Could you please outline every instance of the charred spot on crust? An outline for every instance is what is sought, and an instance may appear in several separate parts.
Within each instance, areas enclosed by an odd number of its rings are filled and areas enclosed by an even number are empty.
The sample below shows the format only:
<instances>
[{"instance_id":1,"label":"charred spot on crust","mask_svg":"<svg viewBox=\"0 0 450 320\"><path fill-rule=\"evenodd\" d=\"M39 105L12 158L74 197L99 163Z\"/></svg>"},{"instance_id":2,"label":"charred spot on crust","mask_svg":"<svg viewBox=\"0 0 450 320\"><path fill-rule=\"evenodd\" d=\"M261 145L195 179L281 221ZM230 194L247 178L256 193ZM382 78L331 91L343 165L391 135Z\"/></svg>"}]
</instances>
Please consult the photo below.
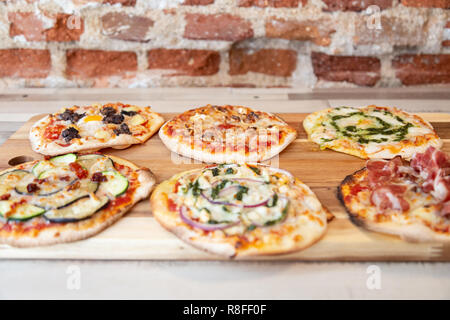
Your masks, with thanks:
<instances>
[{"instance_id":1,"label":"charred spot on crust","mask_svg":"<svg viewBox=\"0 0 450 320\"><path fill-rule=\"evenodd\" d=\"M72 139L77 138L81 138L81 137L78 130L72 127L69 127L61 132L61 135L67 143L71 141Z\"/></svg>"},{"instance_id":2,"label":"charred spot on crust","mask_svg":"<svg viewBox=\"0 0 450 320\"><path fill-rule=\"evenodd\" d=\"M106 117L109 116L113 115L117 112L116 111L113 107L109 106L107 107L105 107L101 109L100 113Z\"/></svg>"},{"instance_id":3,"label":"charred spot on crust","mask_svg":"<svg viewBox=\"0 0 450 320\"><path fill-rule=\"evenodd\" d=\"M132 134L127 124L126 123L122 123L119 127L113 130L116 135L125 134L131 135Z\"/></svg>"},{"instance_id":4,"label":"charred spot on crust","mask_svg":"<svg viewBox=\"0 0 450 320\"><path fill-rule=\"evenodd\" d=\"M226 113L228 110L226 107L220 106L213 106L214 108L221 112Z\"/></svg>"},{"instance_id":5,"label":"charred spot on crust","mask_svg":"<svg viewBox=\"0 0 450 320\"><path fill-rule=\"evenodd\" d=\"M259 117L255 112L251 111L251 112L247 114L246 119L246 121L250 122L254 122L258 120L259 118Z\"/></svg>"},{"instance_id":6,"label":"charred spot on crust","mask_svg":"<svg viewBox=\"0 0 450 320\"><path fill-rule=\"evenodd\" d=\"M60 120L69 121L72 123L76 123L77 122L87 114L85 113L79 114L71 110L65 109L66 110L62 113L58 114L58 117Z\"/></svg>"},{"instance_id":7,"label":"charred spot on crust","mask_svg":"<svg viewBox=\"0 0 450 320\"><path fill-rule=\"evenodd\" d=\"M123 110L122 109L121 114L128 116L133 116L137 114L137 112L135 111L129 111Z\"/></svg>"},{"instance_id":8,"label":"charred spot on crust","mask_svg":"<svg viewBox=\"0 0 450 320\"><path fill-rule=\"evenodd\" d=\"M348 210L347 210L350 220L355 226L360 227L367 229L366 222L357 215L352 213Z\"/></svg>"},{"instance_id":9,"label":"charred spot on crust","mask_svg":"<svg viewBox=\"0 0 450 320\"><path fill-rule=\"evenodd\" d=\"M121 114L114 114L106 116L103 118L103 122L108 123L117 124L121 124L124 120L124 116Z\"/></svg>"},{"instance_id":10,"label":"charred spot on crust","mask_svg":"<svg viewBox=\"0 0 450 320\"><path fill-rule=\"evenodd\" d=\"M337 188L337 197L341 203L344 207L348 215L351 222L356 226L366 228L365 221L359 217L359 215L351 211L349 207L346 205L342 191L342 187L345 185L349 185L355 182L355 176L365 170L367 169L365 167L359 170L358 170L352 174L346 176Z\"/></svg>"}]
</instances>

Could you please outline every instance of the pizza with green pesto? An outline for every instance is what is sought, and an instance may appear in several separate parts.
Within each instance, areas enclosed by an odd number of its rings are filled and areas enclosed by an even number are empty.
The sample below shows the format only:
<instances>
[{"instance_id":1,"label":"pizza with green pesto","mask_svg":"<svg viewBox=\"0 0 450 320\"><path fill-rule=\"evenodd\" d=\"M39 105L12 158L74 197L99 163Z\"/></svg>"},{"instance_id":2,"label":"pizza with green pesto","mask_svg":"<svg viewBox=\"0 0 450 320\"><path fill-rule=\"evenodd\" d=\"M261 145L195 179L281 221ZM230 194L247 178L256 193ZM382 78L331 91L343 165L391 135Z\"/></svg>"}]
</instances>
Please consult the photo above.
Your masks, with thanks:
<instances>
[{"instance_id":1,"label":"pizza with green pesto","mask_svg":"<svg viewBox=\"0 0 450 320\"><path fill-rule=\"evenodd\" d=\"M304 128L308 135L309 140L318 144L321 149L329 149L353 155L364 159L375 158L391 159L398 156L409 160L416 152L423 152L430 146L440 149L442 142L430 124L420 117L392 107L380 107L371 105L366 107L357 108L353 107L345 107L331 108L313 113L307 116L303 122Z\"/></svg>"}]
</instances>

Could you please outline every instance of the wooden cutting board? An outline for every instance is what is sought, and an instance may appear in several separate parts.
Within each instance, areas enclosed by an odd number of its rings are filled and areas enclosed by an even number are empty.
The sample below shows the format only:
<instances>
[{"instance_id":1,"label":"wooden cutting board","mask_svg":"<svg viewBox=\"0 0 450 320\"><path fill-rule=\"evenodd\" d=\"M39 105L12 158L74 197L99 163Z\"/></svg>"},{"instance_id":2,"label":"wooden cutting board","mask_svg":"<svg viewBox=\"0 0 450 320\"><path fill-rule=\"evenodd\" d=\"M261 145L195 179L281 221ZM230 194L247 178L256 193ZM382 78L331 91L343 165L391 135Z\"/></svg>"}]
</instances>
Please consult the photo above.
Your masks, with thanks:
<instances>
[{"instance_id":1,"label":"wooden cutting board","mask_svg":"<svg viewBox=\"0 0 450 320\"><path fill-rule=\"evenodd\" d=\"M335 215L335 219L329 223L328 231L321 241L306 250L286 255L252 258L250 260L316 260L339 261L450 261L450 244L432 243L407 243L397 238L365 231L353 225L336 197L336 188L345 176L363 167L365 162L355 157L332 151L320 151L316 145L308 141L301 122L307 114L293 113L279 114L284 119L299 132L297 139L269 164L276 165L291 172L312 188L322 203ZM205 253L186 244L161 227L155 220L150 211L148 198L135 206L126 216L109 228L93 238L72 243L44 247L19 249L0 244L0 258L41 259L112 259L116 260L131 259L156 260L220 260L216 256ZM142 145L133 146L124 150L105 149L104 153L118 156L151 169L157 177L158 183L179 172L203 166L191 160L179 157L167 150L157 135ZM32 118L0 147L0 169L26 161L43 158L31 150L28 140L28 132L31 125L42 116ZM432 123L438 134L444 141L443 151L450 153L450 114L426 113L419 115ZM170 119L174 114L162 114L166 120Z\"/></svg>"}]
</instances>

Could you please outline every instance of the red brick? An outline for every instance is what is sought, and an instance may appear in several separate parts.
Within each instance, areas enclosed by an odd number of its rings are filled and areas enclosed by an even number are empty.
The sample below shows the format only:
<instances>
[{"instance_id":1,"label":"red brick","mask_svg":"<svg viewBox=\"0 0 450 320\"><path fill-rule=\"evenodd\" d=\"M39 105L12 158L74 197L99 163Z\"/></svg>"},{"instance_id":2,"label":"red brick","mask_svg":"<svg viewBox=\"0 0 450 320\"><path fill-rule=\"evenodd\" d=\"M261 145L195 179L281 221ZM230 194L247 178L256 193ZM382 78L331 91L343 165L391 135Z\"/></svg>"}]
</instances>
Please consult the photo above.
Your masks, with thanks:
<instances>
[{"instance_id":1,"label":"red brick","mask_svg":"<svg viewBox=\"0 0 450 320\"><path fill-rule=\"evenodd\" d=\"M9 77L32 78L44 78L48 76L51 68L51 63L50 52L47 50L23 49L5 49L0 51L0 77Z\"/></svg>"},{"instance_id":2,"label":"red brick","mask_svg":"<svg viewBox=\"0 0 450 320\"><path fill-rule=\"evenodd\" d=\"M103 31L102 32L110 38L129 41L137 41L144 42L149 40L146 36L149 29L154 25L154 21L149 18L140 16L129 15L125 13L111 12L106 14L101 18Z\"/></svg>"},{"instance_id":3,"label":"red brick","mask_svg":"<svg viewBox=\"0 0 450 320\"><path fill-rule=\"evenodd\" d=\"M127 72L132 72L137 70L137 57L134 52L130 52L91 50L75 49L67 51L66 55L67 63L66 73L69 78L90 78L115 75L121 75Z\"/></svg>"},{"instance_id":4,"label":"red brick","mask_svg":"<svg viewBox=\"0 0 450 320\"><path fill-rule=\"evenodd\" d=\"M220 55L218 52L209 50L198 50L176 49L156 49L148 51L148 69L168 69L177 71L174 75L205 76L216 74L219 70L220 59Z\"/></svg>"},{"instance_id":5,"label":"red brick","mask_svg":"<svg viewBox=\"0 0 450 320\"><path fill-rule=\"evenodd\" d=\"M81 35L84 31L84 21L80 17L67 14L57 14L55 24L52 28L46 31L46 37L47 41L66 42L74 41L78 41Z\"/></svg>"},{"instance_id":6,"label":"red brick","mask_svg":"<svg viewBox=\"0 0 450 320\"><path fill-rule=\"evenodd\" d=\"M244 49L232 48L229 53L230 75L241 75L250 72L262 73L270 75L287 77L292 75L292 74L296 68L297 62L297 54L294 50L271 49L263 49L256 51L249 49Z\"/></svg>"},{"instance_id":7,"label":"red brick","mask_svg":"<svg viewBox=\"0 0 450 320\"><path fill-rule=\"evenodd\" d=\"M392 5L393 0L322 0L327 5L324 9L324 11L360 11L365 10L368 6L373 5L379 6L381 10L386 9L393 6Z\"/></svg>"},{"instance_id":8,"label":"red brick","mask_svg":"<svg viewBox=\"0 0 450 320\"><path fill-rule=\"evenodd\" d=\"M34 13L30 12L8 12L8 18L10 22L10 26L9 33L10 37L18 36L19 35L23 35L27 41L41 41L45 40L44 29L43 22Z\"/></svg>"},{"instance_id":9,"label":"red brick","mask_svg":"<svg viewBox=\"0 0 450 320\"><path fill-rule=\"evenodd\" d=\"M278 7L276 8L283 7L298 7L300 3L304 6L307 4L307 0L238 0L238 6L245 7L252 7L252 6L265 8L266 7Z\"/></svg>"},{"instance_id":10,"label":"red brick","mask_svg":"<svg viewBox=\"0 0 450 320\"><path fill-rule=\"evenodd\" d=\"M407 85L431 84L442 83L450 83L450 55L440 54L442 55L422 54L419 55L407 54L396 56L392 62L392 66L396 71L396 76L401 80L402 84Z\"/></svg>"},{"instance_id":11,"label":"red brick","mask_svg":"<svg viewBox=\"0 0 450 320\"><path fill-rule=\"evenodd\" d=\"M372 57L350 56L333 56L317 52L313 52L311 56L314 72L318 79L330 81L345 81L362 86L374 86L380 78L380 74L381 64L378 58Z\"/></svg>"},{"instance_id":12,"label":"red brick","mask_svg":"<svg viewBox=\"0 0 450 320\"><path fill-rule=\"evenodd\" d=\"M240 17L229 14L213 14L209 15L197 14L186 14L186 25L184 33L184 37L189 39L206 40L214 40L237 41L252 37L253 33L250 22Z\"/></svg>"},{"instance_id":13,"label":"red brick","mask_svg":"<svg viewBox=\"0 0 450 320\"><path fill-rule=\"evenodd\" d=\"M136 2L136 0L103 0L103 3L111 4L112 5L117 4L121 4L123 6L135 6Z\"/></svg>"},{"instance_id":14,"label":"red brick","mask_svg":"<svg viewBox=\"0 0 450 320\"><path fill-rule=\"evenodd\" d=\"M405 6L417 7L436 8L442 8L449 9L450 7L450 0L402 0L401 3Z\"/></svg>"},{"instance_id":15,"label":"red brick","mask_svg":"<svg viewBox=\"0 0 450 320\"><path fill-rule=\"evenodd\" d=\"M308 20L304 21L288 20L273 17L265 23L266 36L270 38L279 38L292 40L309 41L313 41L316 45L326 46L330 45L331 41L330 35L335 31L330 25L329 21L326 21L322 19L317 21L312 21Z\"/></svg>"},{"instance_id":16,"label":"red brick","mask_svg":"<svg viewBox=\"0 0 450 320\"><path fill-rule=\"evenodd\" d=\"M23 35L28 41L52 41L61 42L78 41L84 30L84 22L81 18L67 14L56 14L54 25L51 29L44 29L43 22L34 13L28 12L23 13L17 12L11 12L8 16L11 23L10 28L10 35L11 37L19 35Z\"/></svg>"},{"instance_id":17,"label":"red brick","mask_svg":"<svg viewBox=\"0 0 450 320\"><path fill-rule=\"evenodd\" d=\"M184 5L208 5L214 3L214 0L185 0L183 4Z\"/></svg>"}]
</instances>

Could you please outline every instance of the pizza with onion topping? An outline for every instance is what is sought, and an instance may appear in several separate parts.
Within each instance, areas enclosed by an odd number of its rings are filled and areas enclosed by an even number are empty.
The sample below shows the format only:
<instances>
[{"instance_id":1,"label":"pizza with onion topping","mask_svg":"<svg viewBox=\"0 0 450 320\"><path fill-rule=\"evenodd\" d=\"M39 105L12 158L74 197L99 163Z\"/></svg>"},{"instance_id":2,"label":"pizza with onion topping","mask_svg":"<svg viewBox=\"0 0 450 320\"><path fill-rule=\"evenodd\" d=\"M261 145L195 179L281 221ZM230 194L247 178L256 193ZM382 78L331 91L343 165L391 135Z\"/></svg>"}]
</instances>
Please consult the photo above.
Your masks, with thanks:
<instances>
[{"instance_id":1,"label":"pizza with onion topping","mask_svg":"<svg viewBox=\"0 0 450 320\"><path fill-rule=\"evenodd\" d=\"M106 228L122 216L138 201L148 196L155 183L154 177L150 170L145 168L140 168L125 160L116 157L99 154L87 154L79 155L70 153L42 160L24 163L0 173L0 242L15 246L26 247L70 242L87 238L96 234Z\"/></svg>"},{"instance_id":2,"label":"pizza with onion topping","mask_svg":"<svg viewBox=\"0 0 450 320\"><path fill-rule=\"evenodd\" d=\"M94 104L89 106L64 108L57 113L48 115L34 124L30 131L29 137L33 151L46 155L57 155L71 152L88 151L95 151L109 147L122 149L134 144L140 144L149 139L160 127L165 120L157 113L152 111L150 107L141 107L119 103L108 103L106 104Z\"/></svg>"},{"instance_id":3,"label":"pizza with onion topping","mask_svg":"<svg viewBox=\"0 0 450 320\"><path fill-rule=\"evenodd\" d=\"M303 122L303 126L310 140L318 144L322 150L327 148L337 151L350 154L365 159L379 158L390 159L399 156L405 159L410 159L414 153L423 152L430 146L440 149L442 142L430 124L419 116L413 115L393 107L379 107L371 104L370 106L358 108L348 107L331 108L313 113L307 116Z\"/></svg>"},{"instance_id":4,"label":"pizza with onion topping","mask_svg":"<svg viewBox=\"0 0 450 320\"><path fill-rule=\"evenodd\" d=\"M396 235L408 241L450 241L450 159L445 153L430 146L424 153L415 153L410 162L404 161L399 157L389 160L381 160L373 159L366 162L366 167L345 178L338 190L339 198L346 208L352 221L357 225L373 231Z\"/></svg>"},{"instance_id":5,"label":"pizza with onion topping","mask_svg":"<svg viewBox=\"0 0 450 320\"><path fill-rule=\"evenodd\" d=\"M258 255L281 254L305 249L320 239L326 232L328 212L321 204L313 192L306 185L286 171L258 164L224 164L208 166L204 168L181 173L162 183L156 188L151 197L151 206L154 217L164 227L189 244L212 253L232 258Z\"/></svg>"},{"instance_id":6,"label":"pizza with onion topping","mask_svg":"<svg viewBox=\"0 0 450 320\"><path fill-rule=\"evenodd\" d=\"M190 110L178 115L163 125L159 133L161 139L168 149L183 156L210 163L260 162L271 158L277 155L295 139L297 134L296 130L289 125L276 115L241 106L216 106L208 105L196 109Z\"/></svg>"}]
</instances>

